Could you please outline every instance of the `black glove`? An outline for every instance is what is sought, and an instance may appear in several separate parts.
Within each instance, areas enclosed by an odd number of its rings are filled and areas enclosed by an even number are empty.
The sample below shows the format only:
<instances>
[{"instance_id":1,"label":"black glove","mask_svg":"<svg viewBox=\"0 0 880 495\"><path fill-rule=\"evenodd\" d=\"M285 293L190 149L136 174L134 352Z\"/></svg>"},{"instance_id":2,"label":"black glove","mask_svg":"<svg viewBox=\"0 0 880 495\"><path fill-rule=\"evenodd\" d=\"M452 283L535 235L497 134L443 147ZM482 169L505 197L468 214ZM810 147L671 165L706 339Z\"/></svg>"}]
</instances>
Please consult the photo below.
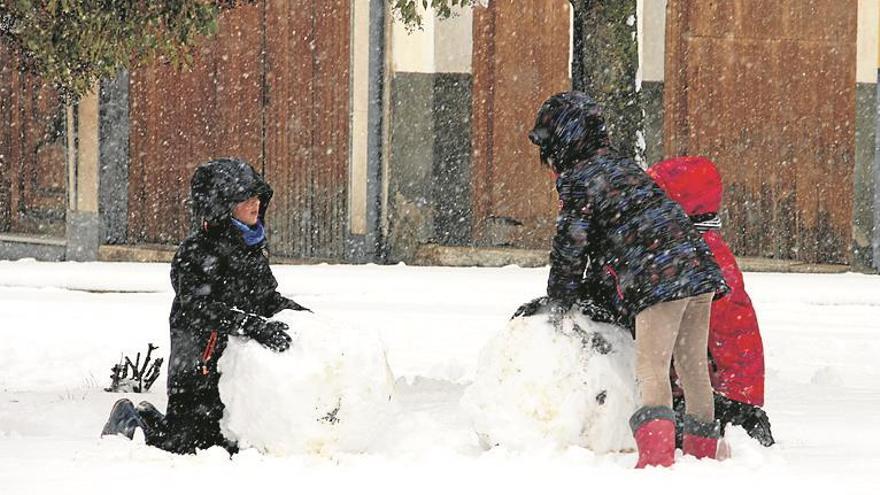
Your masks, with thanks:
<instances>
[{"instance_id":1,"label":"black glove","mask_svg":"<svg viewBox=\"0 0 880 495\"><path fill-rule=\"evenodd\" d=\"M265 321L257 320L249 325L245 334L265 347L278 352L286 351L290 346L292 340L290 336L286 331L290 327L286 324L279 321Z\"/></svg>"},{"instance_id":2,"label":"black glove","mask_svg":"<svg viewBox=\"0 0 880 495\"><path fill-rule=\"evenodd\" d=\"M571 309L573 303L552 298L548 296L542 296L520 306L511 318L511 320L517 317L527 317L539 314L547 314L549 323L560 330L563 317L567 311Z\"/></svg>"},{"instance_id":3,"label":"black glove","mask_svg":"<svg viewBox=\"0 0 880 495\"><path fill-rule=\"evenodd\" d=\"M546 313L550 315L551 320L558 320L566 312L571 309L572 303L552 298L548 296L543 296L534 299L520 306L516 311L511 318L532 316L539 313Z\"/></svg>"},{"instance_id":4,"label":"black glove","mask_svg":"<svg viewBox=\"0 0 880 495\"><path fill-rule=\"evenodd\" d=\"M757 440L761 445L769 447L775 443L771 430L769 419L765 411L759 407L733 400L716 393L715 398L715 417L721 422L722 434L727 424L743 427L749 436Z\"/></svg>"},{"instance_id":5,"label":"black glove","mask_svg":"<svg viewBox=\"0 0 880 495\"><path fill-rule=\"evenodd\" d=\"M512 316L511 319L518 317L527 317L532 316L547 305L550 300L548 296L541 296L521 305Z\"/></svg>"},{"instance_id":6,"label":"black glove","mask_svg":"<svg viewBox=\"0 0 880 495\"><path fill-rule=\"evenodd\" d=\"M617 324L617 319L611 310L594 302L594 301L586 299L580 299L574 304L574 308L581 312L584 315L594 321L599 322Z\"/></svg>"}]
</instances>

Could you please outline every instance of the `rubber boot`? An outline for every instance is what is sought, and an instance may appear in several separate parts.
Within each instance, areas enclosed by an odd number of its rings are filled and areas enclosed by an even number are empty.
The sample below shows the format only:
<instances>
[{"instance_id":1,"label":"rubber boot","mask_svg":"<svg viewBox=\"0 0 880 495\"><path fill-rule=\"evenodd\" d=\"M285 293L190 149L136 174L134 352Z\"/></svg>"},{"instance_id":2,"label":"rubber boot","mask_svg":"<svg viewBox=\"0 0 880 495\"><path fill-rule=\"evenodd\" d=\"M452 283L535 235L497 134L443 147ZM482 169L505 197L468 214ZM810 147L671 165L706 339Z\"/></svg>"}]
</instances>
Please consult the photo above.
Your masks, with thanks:
<instances>
[{"instance_id":1,"label":"rubber boot","mask_svg":"<svg viewBox=\"0 0 880 495\"><path fill-rule=\"evenodd\" d=\"M710 423L703 422L690 415L685 415L683 427L684 434L682 444L682 450L684 455L690 455L700 459L704 458L717 459L718 447L718 441L721 436L720 423L716 420Z\"/></svg>"},{"instance_id":2,"label":"rubber boot","mask_svg":"<svg viewBox=\"0 0 880 495\"><path fill-rule=\"evenodd\" d=\"M138 413L131 401L127 399L119 399L112 408L108 419L101 433L101 436L120 434L126 436L129 440L133 439L135 430L138 427L145 428L145 424Z\"/></svg>"},{"instance_id":3,"label":"rubber boot","mask_svg":"<svg viewBox=\"0 0 880 495\"><path fill-rule=\"evenodd\" d=\"M136 410L144 425L144 431L145 435L148 439L153 436L161 434L165 429L165 416L157 408L147 401L141 401L136 408Z\"/></svg>"},{"instance_id":4,"label":"rubber boot","mask_svg":"<svg viewBox=\"0 0 880 495\"><path fill-rule=\"evenodd\" d=\"M670 466L674 463L675 445L675 430L674 413L671 408L663 406L656 406L652 407L641 407L630 419L630 425L638 448L639 458L635 468L641 469L647 466Z\"/></svg>"}]
</instances>

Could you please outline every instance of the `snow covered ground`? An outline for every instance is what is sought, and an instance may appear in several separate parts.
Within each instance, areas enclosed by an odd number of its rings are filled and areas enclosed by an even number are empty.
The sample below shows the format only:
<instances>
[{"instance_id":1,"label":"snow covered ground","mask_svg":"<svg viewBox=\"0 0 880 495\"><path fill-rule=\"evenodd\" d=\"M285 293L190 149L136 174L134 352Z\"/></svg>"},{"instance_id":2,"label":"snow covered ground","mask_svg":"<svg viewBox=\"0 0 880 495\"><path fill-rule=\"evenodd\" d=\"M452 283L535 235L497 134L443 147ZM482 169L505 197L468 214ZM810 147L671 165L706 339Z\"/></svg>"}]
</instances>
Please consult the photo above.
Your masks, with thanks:
<instances>
[{"instance_id":1,"label":"snow covered ground","mask_svg":"<svg viewBox=\"0 0 880 495\"><path fill-rule=\"evenodd\" d=\"M248 449L230 460L221 450L208 450L196 456L176 456L119 438L97 438L112 403L122 395L106 393L110 369L123 352L132 355L154 342L163 357L168 351L167 317L172 297L166 264L0 262L0 494L83 493L180 493L186 490L217 493L269 490L273 492L486 493L575 492L676 493L878 493L880 473L880 276L855 275L746 274L746 282L760 318L767 354L767 408L778 444L767 450L734 428L730 437L734 457L723 462L680 459L673 469L631 470L636 454L595 455L585 449L513 451L498 448L483 452L458 401L473 376L480 348L503 326L517 305L543 292L547 269L377 266L275 266L281 291L318 312L380 332L388 349L388 361L397 379L397 417L373 451L361 455L269 457ZM164 374L147 395L130 394L133 400L148 399L164 409Z\"/></svg>"}]
</instances>

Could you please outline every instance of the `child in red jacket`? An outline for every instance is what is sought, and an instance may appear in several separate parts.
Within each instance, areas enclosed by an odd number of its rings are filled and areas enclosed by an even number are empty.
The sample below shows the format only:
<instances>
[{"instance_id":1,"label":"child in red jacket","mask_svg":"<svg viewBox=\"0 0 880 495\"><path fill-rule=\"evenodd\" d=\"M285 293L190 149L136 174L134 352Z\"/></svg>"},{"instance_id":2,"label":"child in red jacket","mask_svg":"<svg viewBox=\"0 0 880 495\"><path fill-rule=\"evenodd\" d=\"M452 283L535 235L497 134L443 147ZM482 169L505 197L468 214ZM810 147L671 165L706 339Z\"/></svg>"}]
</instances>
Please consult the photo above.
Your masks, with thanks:
<instances>
[{"instance_id":1,"label":"child in red jacket","mask_svg":"<svg viewBox=\"0 0 880 495\"><path fill-rule=\"evenodd\" d=\"M754 309L744 287L742 274L730 249L721 236L719 216L723 188L720 175L715 165L708 158L696 156L682 156L658 162L646 171L669 197L680 204L702 234L722 271L730 292L712 303L710 320L709 347L712 384L715 392L715 414L723 429L726 424L740 425L763 445L768 446L774 443L766 413L761 408L764 402L764 363L763 346Z\"/></svg>"}]
</instances>

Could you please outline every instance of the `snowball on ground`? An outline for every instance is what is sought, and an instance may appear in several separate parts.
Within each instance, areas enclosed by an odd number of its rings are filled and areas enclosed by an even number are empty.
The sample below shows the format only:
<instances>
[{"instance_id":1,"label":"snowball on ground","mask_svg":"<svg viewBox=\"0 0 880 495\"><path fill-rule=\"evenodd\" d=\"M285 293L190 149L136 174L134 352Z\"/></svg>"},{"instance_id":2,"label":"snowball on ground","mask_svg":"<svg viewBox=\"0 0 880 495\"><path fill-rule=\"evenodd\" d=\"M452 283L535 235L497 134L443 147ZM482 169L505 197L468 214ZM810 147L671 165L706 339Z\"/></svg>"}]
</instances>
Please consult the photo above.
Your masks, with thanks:
<instances>
[{"instance_id":1,"label":"snowball on ground","mask_svg":"<svg viewBox=\"0 0 880 495\"><path fill-rule=\"evenodd\" d=\"M634 371L635 354L633 341L628 332L616 326L592 321L578 312L567 313L557 324L551 323L547 314L516 318L491 339L481 352L474 382L465 392L462 402L484 447L499 445L518 450L549 447L563 448L574 445L585 447L598 453L634 450L634 443L628 424L629 418L636 408L636 391Z\"/></svg>"},{"instance_id":2,"label":"snowball on ground","mask_svg":"<svg viewBox=\"0 0 880 495\"><path fill-rule=\"evenodd\" d=\"M290 349L282 353L272 351L251 340L232 337L218 364L221 375L219 390L225 409L221 425L224 435L237 442L241 448L253 447L265 453L276 454L354 452L366 451L391 416L394 380L387 363L385 349L378 334L344 327L312 313L286 310L276 315L275 319L289 324L293 342Z\"/></svg>"}]
</instances>

